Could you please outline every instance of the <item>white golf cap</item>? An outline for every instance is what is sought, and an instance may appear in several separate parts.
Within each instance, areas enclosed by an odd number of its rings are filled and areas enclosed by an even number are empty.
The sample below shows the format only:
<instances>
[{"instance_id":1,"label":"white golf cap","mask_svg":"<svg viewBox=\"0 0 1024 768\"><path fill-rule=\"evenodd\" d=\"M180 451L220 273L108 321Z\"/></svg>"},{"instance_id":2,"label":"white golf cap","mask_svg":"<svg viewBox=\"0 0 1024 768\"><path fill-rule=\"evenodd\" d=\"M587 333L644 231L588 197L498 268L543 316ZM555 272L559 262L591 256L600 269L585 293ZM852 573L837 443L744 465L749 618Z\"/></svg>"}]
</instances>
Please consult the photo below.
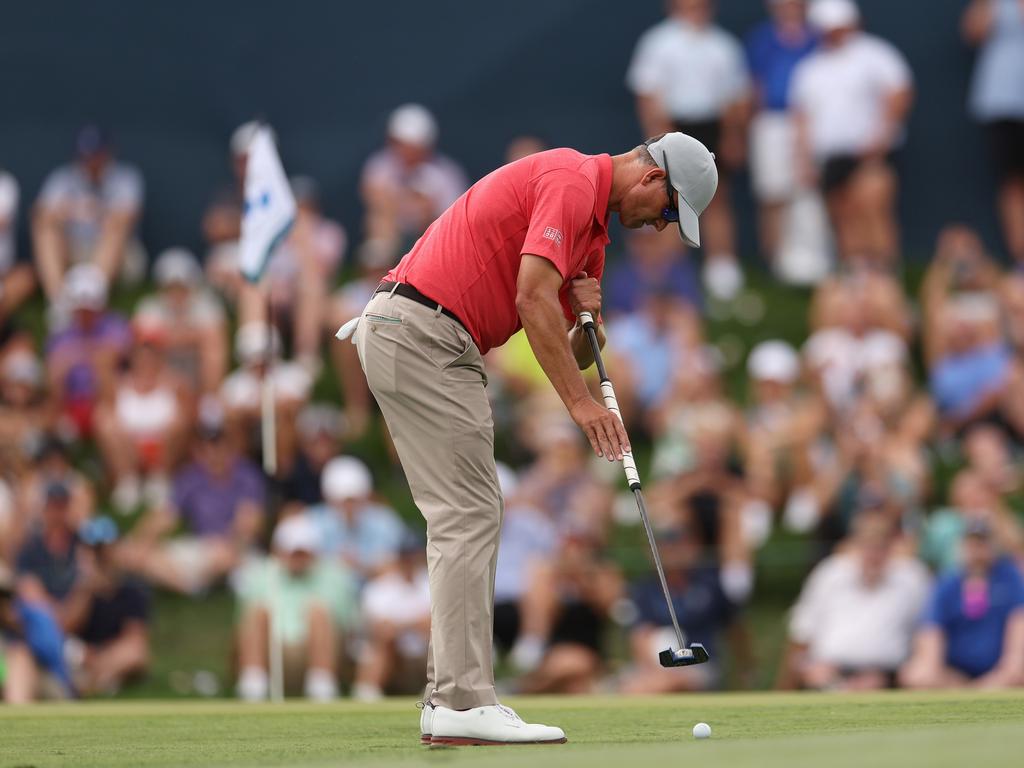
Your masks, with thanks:
<instances>
[{"instance_id":1,"label":"white golf cap","mask_svg":"<svg viewBox=\"0 0 1024 768\"><path fill-rule=\"evenodd\" d=\"M202 275L202 271L196 258L190 251L184 248L175 247L163 251L154 262L153 272L156 283L161 286L166 286L172 284L181 284L193 286L199 283Z\"/></svg>"},{"instance_id":2,"label":"white golf cap","mask_svg":"<svg viewBox=\"0 0 1024 768\"><path fill-rule=\"evenodd\" d=\"M838 29L856 26L860 20L860 14L857 4L852 0L813 0L808 10L808 19L812 27L824 32L828 32Z\"/></svg>"},{"instance_id":3,"label":"white golf cap","mask_svg":"<svg viewBox=\"0 0 1024 768\"><path fill-rule=\"evenodd\" d=\"M666 171L670 181L678 196L679 228L682 240L695 247L699 247L700 241L698 222L700 214L704 211L716 192L718 184L718 174L713 155L702 143L690 136L679 132L670 132L647 145L647 149L659 167Z\"/></svg>"},{"instance_id":4,"label":"white golf cap","mask_svg":"<svg viewBox=\"0 0 1024 768\"><path fill-rule=\"evenodd\" d=\"M66 274L62 292L68 307L72 309L83 309L100 310L105 307L107 299L107 280L101 269L93 264L83 263L72 267Z\"/></svg>"},{"instance_id":5,"label":"white golf cap","mask_svg":"<svg viewBox=\"0 0 1024 768\"><path fill-rule=\"evenodd\" d=\"M752 350L747 362L748 375L755 380L791 383L797 379L800 369L800 361L796 350L788 343L778 340L773 340L760 343Z\"/></svg>"},{"instance_id":6,"label":"white golf cap","mask_svg":"<svg viewBox=\"0 0 1024 768\"><path fill-rule=\"evenodd\" d=\"M317 525L305 514L297 514L286 518L279 522L274 532L272 541L273 549L283 554L292 554L296 552L316 553L319 549L320 533Z\"/></svg>"},{"instance_id":7,"label":"white golf cap","mask_svg":"<svg viewBox=\"0 0 1024 768\"><path fill-rule=\"evenodd\" d=\"M372 488L372 478L368 469L364 463L358 459L348 456L340 456L332 459L325 465L321 478L321 493L327 501L341 501L364 498L370 495Z\"/></svg>"},{"instance_id":8,"label":"white golf cap","mask_svg":"<svg viewBox=\"0 0 1024 768\"><path fill-rule=\"evenodd\" d=\"M436 142L438 134L438 127L435 119L431 112L422 105L412 103L403 105L395 109L389 117L387 131L389 137L397 141L424 147L431 146Z\"/></svg>"}]
</instances>

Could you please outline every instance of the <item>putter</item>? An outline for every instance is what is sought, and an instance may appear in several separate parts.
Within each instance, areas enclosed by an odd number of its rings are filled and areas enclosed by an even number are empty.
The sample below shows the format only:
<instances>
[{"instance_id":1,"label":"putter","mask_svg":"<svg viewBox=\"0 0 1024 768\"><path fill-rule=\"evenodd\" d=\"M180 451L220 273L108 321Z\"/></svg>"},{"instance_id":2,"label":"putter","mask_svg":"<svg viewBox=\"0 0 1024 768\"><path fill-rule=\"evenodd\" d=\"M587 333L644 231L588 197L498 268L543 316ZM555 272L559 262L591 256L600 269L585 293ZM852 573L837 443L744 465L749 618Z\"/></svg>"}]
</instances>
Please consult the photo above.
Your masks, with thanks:
<instances>
[{"instance_id":1,"label":"putter","mask_svg":"<svg viewBox=\"0 0 1024 768\"><path fill-rule=\"evenodd\" d=\"M646 508L639 475L631 453L625 453L622 460L624 470L630 489L633 493L646 533L678 643L679 649L667 648L659 653L659 661L662 667L680 667L704 663L709 660L709 654L701 643L692 643L686 647L674 608L653 530ZM622 421L613 386L607 374L601 355L593 315L588 312L581 312L579 318L589 340L600 379L600 385L605 406Z\"/></svg>"}]
</instances>

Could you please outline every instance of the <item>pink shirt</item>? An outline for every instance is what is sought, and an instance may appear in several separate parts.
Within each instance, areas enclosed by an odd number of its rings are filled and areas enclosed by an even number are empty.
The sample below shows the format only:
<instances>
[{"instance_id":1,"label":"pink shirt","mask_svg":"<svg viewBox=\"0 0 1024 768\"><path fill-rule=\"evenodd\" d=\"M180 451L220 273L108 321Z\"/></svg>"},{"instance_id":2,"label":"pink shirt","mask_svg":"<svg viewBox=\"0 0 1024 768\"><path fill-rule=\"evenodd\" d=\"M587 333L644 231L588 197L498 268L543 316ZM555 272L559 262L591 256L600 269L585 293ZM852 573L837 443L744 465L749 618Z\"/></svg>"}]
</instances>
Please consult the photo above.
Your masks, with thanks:
<instances>
[{"instance_id":1,"label":"pink shirt","mask_svg":"<svg viewBox=\"0 0 1024 768\"><path fill-rule=\"evenodd\" d=\"M515 302L518 271L523 253L548 258L564 278L560 298L567 320L574 321L567 297L568 284L580 271L598 279L603 275L612 169L610 155L585 155L571 149L556 149L532 155L502 167L481 179L447 209L429 228L385 279L409 284L459 317L483 353L506 342L521 326Z\"/></svg>"}]
</instances>

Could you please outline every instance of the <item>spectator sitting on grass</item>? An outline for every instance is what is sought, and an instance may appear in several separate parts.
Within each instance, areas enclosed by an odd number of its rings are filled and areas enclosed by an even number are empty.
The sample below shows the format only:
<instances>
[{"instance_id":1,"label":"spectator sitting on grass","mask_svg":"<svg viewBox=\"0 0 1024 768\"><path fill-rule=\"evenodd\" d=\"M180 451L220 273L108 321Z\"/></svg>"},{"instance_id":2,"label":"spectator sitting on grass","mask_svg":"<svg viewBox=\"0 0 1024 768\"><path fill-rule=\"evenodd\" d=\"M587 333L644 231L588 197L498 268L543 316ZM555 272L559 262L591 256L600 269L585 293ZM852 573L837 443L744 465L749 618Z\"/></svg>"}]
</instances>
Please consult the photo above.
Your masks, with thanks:
<instances>
[{"instance_id":1,"label":"spectator sitting on grass","mask_svg":"<svg viewBox=\"0 0 1024 768\"><path fill-rule=\"evenodd\" d=\"M142 299L136 307L134 318L136 322L143 321L147 327L156 326L163 330L167 358L172 367L189 382L194 392L201 393L216 393L226 375L229 355L228 334L225 314L219 299L204 285L202 269L192 253L182 248L171 248L161 253L155 261L152 272L159 291Z\"/></svg>"},{"instance_id":2,"label":"spectator sitting on grass","mask_svg":"<svg viewBox=\"0 0 1024 768\"><path fill-rule=\"evenodd\" d=\"M852 536L847 546L820 563L809 576L793 609L789 629L790 640L780 679L780 686L825 690L862 690L892 687L898 667L909 657L914 628L928 595L929 579L926 569L915 559L896 555L894 525L882 512L862 511L855 522Z\"/></svg>"},{"instance_id":3,"label":"spectator sitting on grass","mask_svg":"<svg viewBox=\"0 0 1024 768\"><path fill-rule=\"evenodd\" d=\"M901 685L912 688L948 688L968 686L978 688L1006 688L1024 685L1024 578L1016 564L1000 553L990 525L982 518L968 523L963 542L963 565L940 579L932 594L923 623L916 636L913 655L900 672Z\"/></svg>"},{"instance_id":4,"label":"spectator sitting on grass","mask_svg":"<svg viewBox=\"0 0 1024 768\"><path fill-rule=\"evenodd\" d=\"M359 653L353 695L357 700L370 701L379 699L385 692L409 694L422 692L424 683L423 671L427 658L431 613L430 590L422 538L408 531L398 546L398 559L366 584L362 599L362 614L365 625L366 641Z\"/></svg>"},{"instance_id":5,"label":"spectator sitting on grass","mask_svg":"<svg viewBox=\"0 0 1024 768\"><path fill-rule=\"evenodd\" d=\"M0 466L2 474L10 480L15 480L23 476L29 469L32 446L39 442L52 425L52 408L43 386L43 367L30 344L20 344L13 344L8 352L0 356Z\"/></svg>"},{"instance_id":6,"label":"spectator sitting on grass","mask_svg":"<svg viewBox=\"0 0 1024 768\"><path fill-rule=\"evenodd\" d=\"M0 560L0 662L6 671L3 686L3 701L8 704L25 704L34 700L41 694L52 693L54 698L71 698L74 694L71 677L64 659L64 633L46 605L27 601L17 596L13 577L6 565Z\"/></svg>"},{"instance_id":7,"label":"spectator sitting on grass","mask_svg":"<svg viewBox=\"0 0 1024 768\"><path fill-rule=\"evenodd\" d=\"M336 406L321 402L315 402L307 405L300 411L296 420L294 434L296 439L294 447L288 446L287 452L278 454L278 462L283 471L283 489L285 498L307 507L322 503L321 478L324 468L329 460L339 453L346 419Z\"/></svg>"},{"instance_id":8,"label":"spectator sitting on grass","mask_svg":"<svg viewBox=\"0 0 1024 768\"><path fill-rule=\"evenodd\" d=\"M281 643L285 694L300 692L311 700L326 701L337 697L337 668L341 653L343 634L354 627L357 610L355 578L340 563L316 556L320 541L317 526L307 516L295 515L284 519L277 525L272 538L272 553L270 557L250 560L239 572L236 586L239 603L237 635L240 674L237 686L238 697L250 701L266 699L269 686L268 661L272 646L270 632L277 632Z\"/></svg>"},{"instance_id":9,"label":"spectator sitting on grass","mask_svg":"<svg viewBox=\"0 0 1024 768\"><path fill-rule=\"evenodd\" d=\"M46 362L49 392L60 413L60 429L86 439L91 435L93 411L103 387L111 382L117 368L132 342L130 326L119 314L106 310L108 282L99 268L91 264L80 264L71 268L64 279L61 291L62 301L71 313L70 323L63 329L51 335L47 343Z\"/></svg>"},{"instance_id":10,"label":"spectator sitting on grass","mask_svg":"<svg viewBox=\"0 0 1024 768\"><path fill-rule=\"evenodd\" d=\"M233 447L224 430L224 424L208 414L200 424L194 447L194 460L178 471L173 480L170 499L152 509L139 523L121 549L126 567L165 587L187 594L198 594L230 573L258 540L264 522L265 480L260 470ZM164 537L176 530L183 523L187 532L164 541Z\"/></svg>"},{"instance_id":11,"label":"spectator sitting on grass","mask_svg":"<svg viewBox=\"0 0 1024 768\"><path fill-rule=\"evenodd\" d=\"M126 682L142 675L148 666L150 655L149 628L149 597L143 586L123 574L117 562L118 528L108 516L88 520L79 530L78 577L74 599L74 608L66 618L66 630L72 637L65 654L70 660L77 690L83 695L115 693Z\"/></svg>"},{"instance_id":12,"label":"spectator sitting on grass","mask_svg":"<svg viewBox=\"0 0 1024 768\"><path fill-rule=\"evenodd\" d=\"M362 582L384 571L395 559L406 528L393 510L373 500L373 483L369 470L363 462L353 457L339 456L326 463L321 476L321 486L324 503L308 508L307 513L319 528L320 553L339 559L356 573Z\"/></svg>"}]
</instances>

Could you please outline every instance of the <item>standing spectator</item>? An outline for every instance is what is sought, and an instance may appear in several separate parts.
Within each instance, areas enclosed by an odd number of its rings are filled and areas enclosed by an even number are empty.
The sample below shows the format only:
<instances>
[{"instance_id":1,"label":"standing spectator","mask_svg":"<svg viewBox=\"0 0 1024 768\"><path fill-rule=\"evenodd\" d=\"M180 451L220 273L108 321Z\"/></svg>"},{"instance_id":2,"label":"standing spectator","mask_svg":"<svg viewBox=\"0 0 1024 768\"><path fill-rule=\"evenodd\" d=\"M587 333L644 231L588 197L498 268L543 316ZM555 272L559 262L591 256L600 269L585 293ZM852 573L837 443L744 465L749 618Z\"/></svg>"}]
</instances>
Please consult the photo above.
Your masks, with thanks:
<instances>
[{"instance_id":1,"label":"standing spectator","mask_svg":"<svg viewBox=\"0 0 1024 768\"><path fill-rule=\"evenodd\" d=\"M792 612L790 624L790 644L780 685L825 690L860 690L890 687L894 684L896 672L909 655L914 628L928 595L929 581L927 571L918 560L896 554L896 542L892 522L878 512L864 511L857 518L852 539L844 550L825 559L811 573Z\"/></svg>"},{"instance_id":2,"label":"standing spectator","mask_svg":"<svg viewBox=\"0 0 1024 768\"><path fill-rule=\"evenodd\" d=\"M754 83L754 115L750 130L750 168L753 191L760 205L759 216L761 252L774 260L781 241L782 223L786 208L797 192L795 129L789 109L789 85L795 66L815 48L818 40L806 22L806 0L767 0L770 18L751 31L745 41L748 62Z\"/></svg>"},{"instance_id":3,"label":"standing spectator","mask_svg":"<svg viewBox=\"0 0 1024 768\"><path fill-rule=\"evenodd\" d=\"M985 125L988 135L993 164L998 183L998 203L1005 244L1018 265L1024 264L1024 88L1021 83L1024 70L1024 5L1018 0L971 0L963 15L962 31L967 42L981 48L972 80L969 102L971 116Z\"/></svg>"},{"instance_id":4,"label":"standing spectator","mask_svg":"<svg viewBox=\"0 0 1024 768\"><path fill-rule=\"evenodd\" d=\"M317 557L319 531L309 518L300 515L286 518L279 523L272 537L272 557L251 560L241 571L237 581L240 615L237 631L240 673L237 689L240 698L250 701L266 699L269 687L268 666L271 630L278 632L281 644L285 693L301 690L306 697L318 701L326 701L337 697L337 668L341 645L341 633L354 627L357 612L355 579L341 564Z\"/></svg>"},{"instance_id":5,"label":"standing spectator","mask_svg":"<svg viewBox=\"0 0 1024 768\"><path fill-rule=\"evenodd\" d=\"M644 33L637 44L627 76L627 84L637 98L638 118L646 136L655 136L672 131L681 131L697 139L716 155L719 174L719 190L706 209L703 222L705 262L704 273L705 285L716 298L732 299L743 286L743 275L737 260L730 180L731 173L741 165L745 152L744 132L749 102L749 79L742 47L733 36L713 23L713 0L670 0L668 18Z\"/></svg>"},{"instance_id":6,"label":"standing spectator","mask_svg":"<svg viewBox=\"0 0 1024 768\"><path fill-rule=\"evenodd\" d=\"M127 322L118 314L106 310L107 282L99 268L91 264L79 264L69 270L61 288L61 300L72 314L68 327L51 335L47 343L46 358L49 391L60 413L59 429L79 437L89 437L92 431L93 412L104 387L111 385L117 367L131 345L131 331Z\"/></svg>"},{"instance_id":7,"label":"standing spectator","mask_svg":"<svg viewBox=\"0 0 1024 768\"><path fill-rule=\"evenodd\" d=\"M904 123L912 102L912 75L904 57L892 45L875 36L860 31L860 12L853 0L814 0L809 9L809 20L822 35L822 46L796 66L789 94L797 120L798 159L806 179L816 179L824 191L842 259L863 259L880 266L891 266L899 254L899 233L895 214L897 181L891 154L903 144Z\"/></svg>"},{"instance_id":8,"label":"standing spectator","mask_svg":"<svg viewBox=\"0 0 1024 768\"><path fill-rule=\"evenodd\" d=\"M0 347L6 342L8 323L14 312L34 292L36 283L32 268L28 264L20 263L17 257L17 222L20 194L18 183L12 174L0 167Z\"/></svg>"},{"instance_id":9,"label":"standing spectator","mask_svg":"<svg viewBox=\"0 0 1024 768\"><path fill-rule=\"evenodd\" d=\"M369 470L364 463L354 457L340 456L328 461L320 477L324 503L309 508L308 513L319 528L320 552L339 559L365 580L383 572L394 560L406 528L393 510L373 501L373 483Z\"/></svg>"},{"instance_id":10,"label":"standing spectator","mask_svg":"<svg viewBox=\"0 0 1024 768\"><path fill-rule=\"evenodd\" d=\"M1024 579L1014 561L1001 555L994 543L992 530L985 520L979 519L968 524L963 544L963 566L940 579L934 590L921 627L915 640L913 655L900 673L903 686L915 688L944 688L957 687L1004 688L1024 685Z\"/></svg>"},{"instance_id":11,"label":"standing spectator","mask_svg":"<svg viewBox=\"0 0 1024 768\"><path fill-rule=\"evenodd\" d=\"M423 673L427 660L431 615L430 586L425 560L423 542L414 534L406 533L399 546L397 561L371 580L365 587L362 600L362 611L367 638L358 659L353 695L357 700L370 701L379 699L385 691L408 694L421 691L425 683Z\"/></svg>"},{"instance_id":12,"label":"standing spectator","mask_svg":"<svg viewBox=\"0 0 1024 768\"><path fill-rule=\"evenodd\" d=\"M52 302L59 300L65 272L73 264L87 263L95 265L108 284L121 276L136 282L143 277L145 255L136 237L136 226L141 216L144 190L142 177L136 167L116 161L108 134L96 125L87 125L80 130L75 141L75 161L53 171L44 182L33 216L33 236L38 272L47 298Z\"/></svg>"},{"instance_id":13,"label":"standing spectator","mask_svg":"<svg viewBox=\"0 0 1024 768\"><path fill-rule=\"evenodd\" d=\"M365 230L368 239L380 239L402 250L410 246L436 217L449 207L469 186L463 171L454 161L434 150L438 137L437 121L428 109L418 104L405 104L394 110L389 117L387 128L387 146L371 155L364 166L360 183L361 196L366 209Z\"/></svg>"},{"instance_id":14,"label":"standing spectator","mask_svg":"<svg viewBox=\"0 0 1024 768\"><path fill-rule=\"evenodd\" d=\"M156 326L164 333L165 354L171 366L187 379L194 391L200 393L216 393L227 371L229 353L227 324L224 310L215 295L203 285L202 269L192 253L182 248L172 248L161 252L153 265L153 276L160 291L142 299L136 307L134 319L148 326Z\"/></svg>"},{"instance_id":15,"label":"standing spectator","mask_svg":"<svg viewBox=\"0 0 1024 768\"><path fill-rule=\"evenodd\" d=\"M253 548L262 530L264 520L265 480L259 469L235 450L221 423L201 423L194 447L194 460L177 472L173 480L170 499L152 509L133 531L131 538L121 545L122 555L128 568L163 586L188 594L196 594L209 587L237 567L244 555ZM186 532L166 541L160 540L179 527L182 523Z\"/></svg>"}]
</instances>

